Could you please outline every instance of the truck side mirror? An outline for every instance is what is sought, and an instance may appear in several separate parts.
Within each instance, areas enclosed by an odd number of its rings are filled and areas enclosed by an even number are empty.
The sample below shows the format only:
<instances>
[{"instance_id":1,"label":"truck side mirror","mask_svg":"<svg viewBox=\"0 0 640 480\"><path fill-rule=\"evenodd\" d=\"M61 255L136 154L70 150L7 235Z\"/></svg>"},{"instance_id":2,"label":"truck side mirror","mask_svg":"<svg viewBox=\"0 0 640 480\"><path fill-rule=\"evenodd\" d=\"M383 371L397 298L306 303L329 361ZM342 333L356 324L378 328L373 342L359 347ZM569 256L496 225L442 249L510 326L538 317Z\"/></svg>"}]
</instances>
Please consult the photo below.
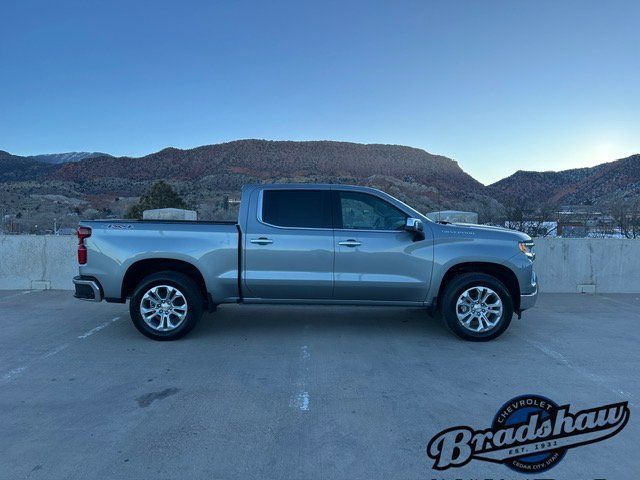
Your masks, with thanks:
<instances>
[{"instance_id":1,"label":"truck side mirror","mask_svg":"<svg viewBox=\"0 0 640 480\"><path fill-rule=\"evenodd\" d=\"M404 229L409 232L413 234L414 241L423 240L425 239L424 228L423 222L420 219L409 217L406 220Z\"/></svg>"}]
</instances>

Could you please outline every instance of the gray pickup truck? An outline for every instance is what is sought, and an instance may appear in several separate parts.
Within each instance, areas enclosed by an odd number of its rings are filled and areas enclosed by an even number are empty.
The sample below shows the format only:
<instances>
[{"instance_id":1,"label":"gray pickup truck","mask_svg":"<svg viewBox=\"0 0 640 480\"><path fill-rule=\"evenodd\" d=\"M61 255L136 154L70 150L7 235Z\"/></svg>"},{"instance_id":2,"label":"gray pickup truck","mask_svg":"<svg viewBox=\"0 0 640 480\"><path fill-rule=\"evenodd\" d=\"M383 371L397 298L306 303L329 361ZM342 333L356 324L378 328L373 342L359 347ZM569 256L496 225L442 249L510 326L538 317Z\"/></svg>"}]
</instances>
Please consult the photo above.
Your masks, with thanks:
<instances>
[{"instance_id":1,"label":"gray pickup truck","mask_svg":"<svg viewBox=\"0 0 640 480\"><path fill-rule=\"evenodd\" d=\"M380 190L365 187L322 184L283 184L279 185L251 185L243 187L238 222L142 221L117 220L82 221L78 229L78 256L80 275L74 278L75 296L80 299L123 303L130 298L130 315L138 331L155 340L169 340L181 337L193 328L205 310L213 311L223 303L263 303L404 306L421 307L440 317L455 334L470 341L487 341L505 332L513 315L533 306L538 292L532 239L523 233L496 227L432 222L416 210Z\"/></svg>"}]
</instances>

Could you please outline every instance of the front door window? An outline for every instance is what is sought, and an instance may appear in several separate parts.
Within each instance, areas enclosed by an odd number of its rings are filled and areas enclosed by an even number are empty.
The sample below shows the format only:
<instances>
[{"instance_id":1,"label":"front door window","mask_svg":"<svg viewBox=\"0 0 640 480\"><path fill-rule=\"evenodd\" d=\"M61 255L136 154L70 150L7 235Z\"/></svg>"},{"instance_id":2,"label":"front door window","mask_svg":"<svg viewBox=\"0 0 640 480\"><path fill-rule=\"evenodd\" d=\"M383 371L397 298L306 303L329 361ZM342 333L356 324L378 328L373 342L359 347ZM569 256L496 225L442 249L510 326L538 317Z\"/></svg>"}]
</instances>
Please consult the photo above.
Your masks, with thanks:
<instances>
[{"instance_id":1,"label":"front door window","mask_svg":"<svg viewBox=\"0 0 640 480\"><path fill-rule=\"evenodd\" d=\"M342 229L357 230L403 230L406 221L407 215L394 206L382 199L368 194L344 191L339 193L339 213Z\"/></svg>"}]
</instances>

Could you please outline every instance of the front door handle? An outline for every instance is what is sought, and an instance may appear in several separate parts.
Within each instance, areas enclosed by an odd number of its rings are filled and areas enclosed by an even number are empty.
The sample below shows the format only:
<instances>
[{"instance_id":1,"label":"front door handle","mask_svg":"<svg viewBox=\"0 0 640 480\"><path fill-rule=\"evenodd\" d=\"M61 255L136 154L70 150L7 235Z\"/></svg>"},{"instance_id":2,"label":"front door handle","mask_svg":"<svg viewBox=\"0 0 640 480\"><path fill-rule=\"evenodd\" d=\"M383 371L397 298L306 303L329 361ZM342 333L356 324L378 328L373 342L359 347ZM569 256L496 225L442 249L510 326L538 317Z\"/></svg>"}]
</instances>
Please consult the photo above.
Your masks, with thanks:
<instances>
[{"instance_id":1,"label":"front door handle","mask_svg":"<svg viewBox=\"0 0 640 480\"><path fill-rule=\"evenodd\" d=\"M254 244L265 245L274 243L272 242L274 241L265 237L261 237L256 239L251 239L250 242Z\"/></svg>"},{"instance_id":2,"label":"front door handle","mask_svg":"<svg viewBox=\"0 0 640 480\"><path fill-rule=\"evenodd\" d=\"M353 247L360 246L361 244L362 243L355 240L351 239L350 240L342 241L338 243L338 244L342 246Z\"/></svg>"}]
</instances>

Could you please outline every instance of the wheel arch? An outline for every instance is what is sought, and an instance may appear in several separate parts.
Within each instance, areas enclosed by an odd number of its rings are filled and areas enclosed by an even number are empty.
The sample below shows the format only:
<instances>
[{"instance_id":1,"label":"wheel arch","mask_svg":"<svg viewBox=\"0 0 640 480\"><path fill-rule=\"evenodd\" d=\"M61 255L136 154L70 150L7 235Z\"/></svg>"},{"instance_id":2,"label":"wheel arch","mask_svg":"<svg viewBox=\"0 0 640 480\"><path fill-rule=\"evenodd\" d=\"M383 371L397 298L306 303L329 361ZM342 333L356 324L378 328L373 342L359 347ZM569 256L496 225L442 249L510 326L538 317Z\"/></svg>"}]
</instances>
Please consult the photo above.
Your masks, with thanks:
<instances>
[{"instance_id":1,"label":"wheel arch","mask_svg":"<svg viewBox=\"0 0 640 480\"><path fill-rule=\"evenodd\" d=\"M192 279L198 285L204 301L207 306L211 308L212 304L211 297L208 292L204 277L198 268L187 261L167 258L150 258L136 261L128 267L124 275L121 288L121 298L123 301L132 295L140 281L146 277L155 273L166 271L171 271L180 273L185 275Z\"/></svg>"},{"instance_id":2,"label":"wheel arch","mask_svg":"<svg viewBox=\"0 0 640 480\"><path fill-rule=\"evenodd\" d=\"M440 305L447 284L454 280L458 275L466 273L481 273L493 276L503 283L511 295L514 308L516 312L520 310L520 288L517 276L511 269L504 265L488 262L465 262L451 266L444 275L441 282L436 299L436 305Z\"/></svg>"}]
</instances>

